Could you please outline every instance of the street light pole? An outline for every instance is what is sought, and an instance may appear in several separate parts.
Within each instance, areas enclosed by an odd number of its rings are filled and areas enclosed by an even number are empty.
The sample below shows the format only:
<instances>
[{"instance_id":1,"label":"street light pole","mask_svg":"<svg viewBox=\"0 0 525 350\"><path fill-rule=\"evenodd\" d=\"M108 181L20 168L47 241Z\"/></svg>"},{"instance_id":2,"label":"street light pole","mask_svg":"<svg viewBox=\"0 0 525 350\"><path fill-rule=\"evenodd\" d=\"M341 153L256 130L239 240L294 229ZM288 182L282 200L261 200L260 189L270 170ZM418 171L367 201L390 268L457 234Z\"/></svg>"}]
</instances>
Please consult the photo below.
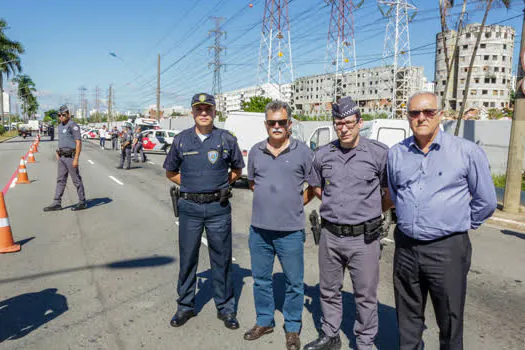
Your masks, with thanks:
<instances>
[{"instance_id":1,"label":"street light pole","mask_svg":"<svg viewBox=\"0 0 525 350\"><path fill-rule=\"evenodd\" d=\"M157 81L156 100L156 113L157 121L160 122L160 54L158 54L157 76Z\"/></svg>"}]
</instances>

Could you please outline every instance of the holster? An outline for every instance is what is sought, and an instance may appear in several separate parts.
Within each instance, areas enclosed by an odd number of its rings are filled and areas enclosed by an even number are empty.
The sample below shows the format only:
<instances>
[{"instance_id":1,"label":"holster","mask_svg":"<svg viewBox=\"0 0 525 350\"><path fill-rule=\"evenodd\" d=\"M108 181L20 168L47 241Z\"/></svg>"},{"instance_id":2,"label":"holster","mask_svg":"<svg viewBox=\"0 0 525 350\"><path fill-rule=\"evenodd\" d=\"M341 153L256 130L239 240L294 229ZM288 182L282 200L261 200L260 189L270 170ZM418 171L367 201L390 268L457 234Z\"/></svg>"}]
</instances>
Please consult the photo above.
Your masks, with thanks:
<instances>
[{"instance_id":1,"label":"holster","mask_svg":"<svg viewBox=\"0 0 525 350\"><path fill-rule=\"evenodd\" d=\"M321 227L319 217L315 209L309 214L309 219L314 240L315 245L318 245L320 240L321 231Z\"/></svg>"},{"instance_id":2,"label":"holster","mask_svg":"<svg viewBox=\"0 0 525 350\"><path fill-rule=\"evenodd\" d=\"M175 217L179 217L178 203L180 196L180 190L178 186L174 185L170 188L170 194L172 201L173 208L174 214Z\"/></svg>"},{"instance_id":3,"label":"holster","mask_svg":"<svg viewBox=\"0 0 525 350\"><path fill-rule=\"evenodd\" d=\"M233 197L232 196L231 189L229 188L224 188L226 189L222 189L218 192L220 193L220 197L219 201L221 206L225 206L228 204L229 198Z\"/></svg>"},{"instance_id":4,"label":"holster","mask_svg":"<svg viewBox=\"0 0 525 350\"><path fill-rule=\"evenodd\" d=\"M364 223L365 227L364 240L366 244L372 243L374 241L379 238L382 232L382 221L381 217L374 219Z\"/></svg>"}]
</instances>

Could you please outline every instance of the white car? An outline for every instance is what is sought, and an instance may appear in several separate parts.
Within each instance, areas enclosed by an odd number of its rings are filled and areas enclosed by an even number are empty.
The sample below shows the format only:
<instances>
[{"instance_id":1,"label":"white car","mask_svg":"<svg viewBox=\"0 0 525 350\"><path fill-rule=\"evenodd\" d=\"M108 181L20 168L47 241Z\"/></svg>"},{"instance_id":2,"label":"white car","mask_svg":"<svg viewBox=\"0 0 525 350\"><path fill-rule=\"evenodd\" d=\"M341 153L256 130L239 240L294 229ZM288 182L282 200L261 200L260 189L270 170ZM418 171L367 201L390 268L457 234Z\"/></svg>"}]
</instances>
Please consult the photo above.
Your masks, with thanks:
<instances>
[{"instance_id":1,"label":"white car","mask_svg":"<svg viewBox=\"0 0 525 350\"><path fill-rule=\"evenodd\" d=\"M151 129L142 132L143 138L143 145L144 151L148 151L155 152L155 151L167 153L173 141L174 136L181 132L178 130L159 129L155 130Z\"/></svg>"},{"instance_id":2,"label":"white car","mask_svg":"<svg viewBox=\"0 0 525 350\"><path fill-rule=\"evenodd\" d=\"M98 130L94 129L89 129L85 131L84 130L81 134L81 137L84 139L95 139L99 137L98 132Z\"/></svg>"}]
</instances>

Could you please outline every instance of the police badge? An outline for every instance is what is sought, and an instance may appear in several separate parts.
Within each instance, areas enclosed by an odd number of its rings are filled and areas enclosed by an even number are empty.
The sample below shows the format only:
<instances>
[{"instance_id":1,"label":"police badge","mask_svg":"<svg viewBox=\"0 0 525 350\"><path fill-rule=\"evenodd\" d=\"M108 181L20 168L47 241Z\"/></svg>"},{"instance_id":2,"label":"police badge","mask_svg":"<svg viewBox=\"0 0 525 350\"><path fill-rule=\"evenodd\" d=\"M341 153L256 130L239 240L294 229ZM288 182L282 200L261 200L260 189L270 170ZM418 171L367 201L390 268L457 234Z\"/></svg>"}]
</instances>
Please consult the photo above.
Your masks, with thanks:
<instances>
[{"instance_id":1,"label":"police badge","mask_svg":"<svg viewBox=\"0 0 525 350\"><path fill-rule=\"evenodd\" d=\"M208 159L211 164L213 164L217 161L218 157L218 152L215 150L210 150L212 151L208 151Z\"/></svg>"}]
</instances>

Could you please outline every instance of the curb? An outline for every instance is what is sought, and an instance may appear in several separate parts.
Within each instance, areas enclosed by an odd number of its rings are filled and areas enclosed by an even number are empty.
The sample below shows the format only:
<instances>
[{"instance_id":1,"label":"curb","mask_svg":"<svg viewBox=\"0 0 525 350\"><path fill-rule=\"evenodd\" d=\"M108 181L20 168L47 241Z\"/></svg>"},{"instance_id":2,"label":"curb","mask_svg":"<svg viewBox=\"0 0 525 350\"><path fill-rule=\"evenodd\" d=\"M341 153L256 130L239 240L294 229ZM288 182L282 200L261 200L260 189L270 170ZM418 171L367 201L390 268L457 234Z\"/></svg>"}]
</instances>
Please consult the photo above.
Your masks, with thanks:
<instances>
[{"instance_id":1,"label":"curb","mask_svg":"<svg viewBox=\"0 0 525 350\"><path fill-rule=\"evenodd\" d=\"M496 226L520 230L525 231L525 222L521 222L519 221L502 218L495 216L492 217L488 219L487 219L486 223Z\"/></svg>"},{"instance_id":2,"label":"curb","mask_svg":"<svg viewBox=\"0 0 525 350\"><path fill-rule=\"evenodd\" d=\"M6 142L19 136L14 136L3 140L0 140L0 143Z\"/></svg>"}]
</instances>

